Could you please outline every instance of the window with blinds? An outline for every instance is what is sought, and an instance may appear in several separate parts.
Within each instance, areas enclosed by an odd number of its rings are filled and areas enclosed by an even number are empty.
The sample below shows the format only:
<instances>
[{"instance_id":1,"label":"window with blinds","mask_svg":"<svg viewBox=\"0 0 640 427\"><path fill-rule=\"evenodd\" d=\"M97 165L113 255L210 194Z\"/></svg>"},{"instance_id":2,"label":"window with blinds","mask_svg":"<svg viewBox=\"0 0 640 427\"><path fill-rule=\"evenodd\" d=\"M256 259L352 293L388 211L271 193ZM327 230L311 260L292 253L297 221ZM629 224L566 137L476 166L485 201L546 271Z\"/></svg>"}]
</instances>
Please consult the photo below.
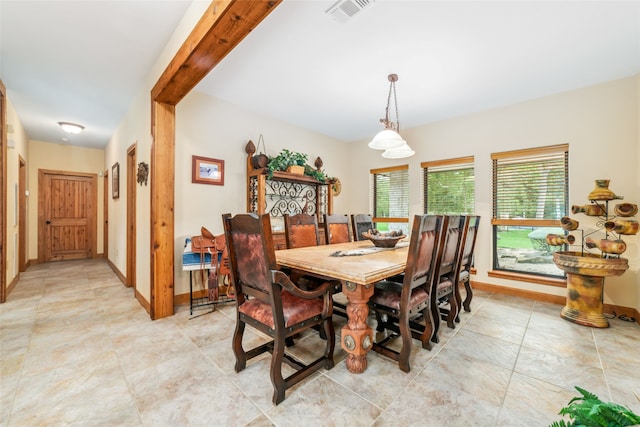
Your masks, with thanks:
<instances>
[{"instance_id":1,"label":"window with blinds","mask_svg":"<svg viewBox=\"0 0 640 427\"><path fill-rule=\"evenodd\" d=\"M445 215L460 214L469 215L474 213L475 207L475 189L474 156L431 162L420 163L423 170L424 214L440 214Z\"/></svg>"},{"instance_id":2,"label":"window with blinds","mask_svg":"<svg viewBox=\"0 0 640 427\"><path fill-rule=\"evenodd\" d=\"M383 231L391 229L400 229L408 233L407 227L409 212L409 196L408 165L405 165L388 168L374 169L370 170L371 176L371 198L372 204L373 220L379 230Z\"/></svg>"},{"instance_id":3,"label":"window with blinds","mask_svg":"<svg viewBox=\"0 0 640 427\"><path fill-rule=\"evenodd\" d=\"M568 211L568 144L559 145L492 154L493 178L493 205L492 220L494 239L494 269L551 277L563 277L564 273L555 266L552 258L553 252L564 248L560 246L551 246L546 243L546 234L565 234L560 225L560 220Z\"/></svg>"}]
</instances>

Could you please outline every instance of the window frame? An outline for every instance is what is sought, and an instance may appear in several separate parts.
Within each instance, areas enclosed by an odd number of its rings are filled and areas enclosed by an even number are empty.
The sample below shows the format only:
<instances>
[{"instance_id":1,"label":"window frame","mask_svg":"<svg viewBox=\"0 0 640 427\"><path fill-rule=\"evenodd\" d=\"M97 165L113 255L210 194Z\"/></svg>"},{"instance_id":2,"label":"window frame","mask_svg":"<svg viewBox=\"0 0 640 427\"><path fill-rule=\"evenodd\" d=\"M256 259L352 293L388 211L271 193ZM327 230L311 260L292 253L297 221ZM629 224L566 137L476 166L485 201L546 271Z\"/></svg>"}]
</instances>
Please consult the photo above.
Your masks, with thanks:
<instances>
[{"instance_id":1,"label":"window frame","mask_svg":"<svg viewBox=\"0 0 640 427\"><path fill-rule=\"evenodd\" d=\"M488 272L489 277L496 277L560 286L566 286L566 274L558 275L550 275L542 273L530 272L500 268L498 261L498 253L497 234L500 227L506 226L535 227L561 227L560 217L566 215L569 208L569 181L568 177L569 161L569 144L555 145L501 152L491 154L492 166L492 249L493 255L492 270ZM538 157L542 159L543 157L558 155L564 156L564 212L560 214L558 218L523 218L498 218L496 214L499 210L497 192L498 182L497 171L500 161L525 160L529 158L533 160Z\"/></svg>"},{"instance_id":2,"label":"window frame","mask_svg":"<svg viewBox=\"0 0 640 427\"><path fill-rule=\"evenodd\" d=\"M434 161L422 162L421 167L423 170L423 213L428 214L428 193L429 189L428 184L428 180L429 168L434 172L443 172L447 170L468 169L473 169L474 185L472 195L473 201L472 206L474 211L468 212L432 212L435 214L450 214L475 215L475 156L468 156Z\"/></svg>"},{"instance_id":3,"label":"window frame","mask_svg":"<svg viewBox=\"0 0 640 427\"><path fill-rule=\"evenodd\" d=\"M382 168L370 169L370 176L371 183L370 187L370 195L372 218L373 223L409 223L409 185L408 164L406 165L402 165ZM406 175L406 183L405 187L406 189L407 209L406 216L400 217L393 217L389 216L385 217L381 217L377 216L377 182L376 175L379 175L392 172L400 172L403 171Z\"/></svg>"}]
</instances>

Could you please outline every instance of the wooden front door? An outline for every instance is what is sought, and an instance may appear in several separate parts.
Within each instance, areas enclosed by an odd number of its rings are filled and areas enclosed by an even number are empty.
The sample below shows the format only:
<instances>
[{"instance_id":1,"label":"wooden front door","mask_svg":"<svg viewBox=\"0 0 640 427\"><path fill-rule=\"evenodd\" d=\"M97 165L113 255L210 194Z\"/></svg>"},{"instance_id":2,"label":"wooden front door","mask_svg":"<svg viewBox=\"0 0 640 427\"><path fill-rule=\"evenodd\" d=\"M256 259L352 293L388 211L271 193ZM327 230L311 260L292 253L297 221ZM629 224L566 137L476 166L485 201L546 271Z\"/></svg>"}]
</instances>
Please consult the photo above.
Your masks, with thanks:
<instances>
[{"instance_id":1,"label":"wooden front door","mask_svg":"<svg viewBox=\"0 0 640 427\"><path fill-rule=\"evenodd\" d=\"M94 257L96 252L96 234L97 176L93 174L39 170L39 226L38 253L40 262L90 258Z\"/></svg>"}]
</instances>

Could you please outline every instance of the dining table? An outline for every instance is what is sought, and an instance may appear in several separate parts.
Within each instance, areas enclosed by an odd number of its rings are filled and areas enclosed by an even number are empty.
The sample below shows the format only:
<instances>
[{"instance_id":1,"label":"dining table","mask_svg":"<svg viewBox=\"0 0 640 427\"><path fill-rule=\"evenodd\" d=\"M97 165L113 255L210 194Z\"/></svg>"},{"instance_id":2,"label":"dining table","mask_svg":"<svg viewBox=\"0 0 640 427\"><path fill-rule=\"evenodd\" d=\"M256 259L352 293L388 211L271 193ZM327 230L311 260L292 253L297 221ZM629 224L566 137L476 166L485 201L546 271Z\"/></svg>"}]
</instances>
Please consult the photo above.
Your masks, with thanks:
<instances>
[{"instance_id":1,"label":"dining table","mask_svg":"<svg viewBox=\"0 0 640 427\"><path fill-rule=\"evenodd\" d=\"M336 244L277 250L275 254L278 265L298 270L313 275L339 280L342 285L342 291L348 300L347 311L348 323L342 328L341 339L342 348L347 352L346 365L348 370L353 373L363 373L367 366L367 354L373 345L373 330L367 323L369 311L368 302L374 291L375 282L401 273L405 270L409 241L399 241L394 248L382 248L374 246L370 240Z\"/></svg>"}]
</instances>

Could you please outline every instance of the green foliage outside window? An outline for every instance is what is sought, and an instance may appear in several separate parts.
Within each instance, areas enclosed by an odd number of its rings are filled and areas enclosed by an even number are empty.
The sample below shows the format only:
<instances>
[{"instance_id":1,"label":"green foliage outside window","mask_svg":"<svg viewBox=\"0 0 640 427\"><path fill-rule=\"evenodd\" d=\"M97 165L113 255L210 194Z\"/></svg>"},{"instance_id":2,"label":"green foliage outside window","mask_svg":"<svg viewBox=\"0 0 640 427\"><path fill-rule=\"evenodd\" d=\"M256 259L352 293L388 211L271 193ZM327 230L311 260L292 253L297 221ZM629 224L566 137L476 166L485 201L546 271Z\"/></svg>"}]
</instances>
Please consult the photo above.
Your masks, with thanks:
<instances>
[{"instance_id":1,"label":"green foliage outside window","mask_svg":"<svg viewBox=\"0 0 640 427\"><path fill-rule=\"evenodd\" d=\"M430 168L427 170L426 185L427 187L426 194L427 199L426 208L426 214L473 214L475 206L475 176L473 167L467 167L459 169L435 171Z\"/></svg>"}]
</instances>

